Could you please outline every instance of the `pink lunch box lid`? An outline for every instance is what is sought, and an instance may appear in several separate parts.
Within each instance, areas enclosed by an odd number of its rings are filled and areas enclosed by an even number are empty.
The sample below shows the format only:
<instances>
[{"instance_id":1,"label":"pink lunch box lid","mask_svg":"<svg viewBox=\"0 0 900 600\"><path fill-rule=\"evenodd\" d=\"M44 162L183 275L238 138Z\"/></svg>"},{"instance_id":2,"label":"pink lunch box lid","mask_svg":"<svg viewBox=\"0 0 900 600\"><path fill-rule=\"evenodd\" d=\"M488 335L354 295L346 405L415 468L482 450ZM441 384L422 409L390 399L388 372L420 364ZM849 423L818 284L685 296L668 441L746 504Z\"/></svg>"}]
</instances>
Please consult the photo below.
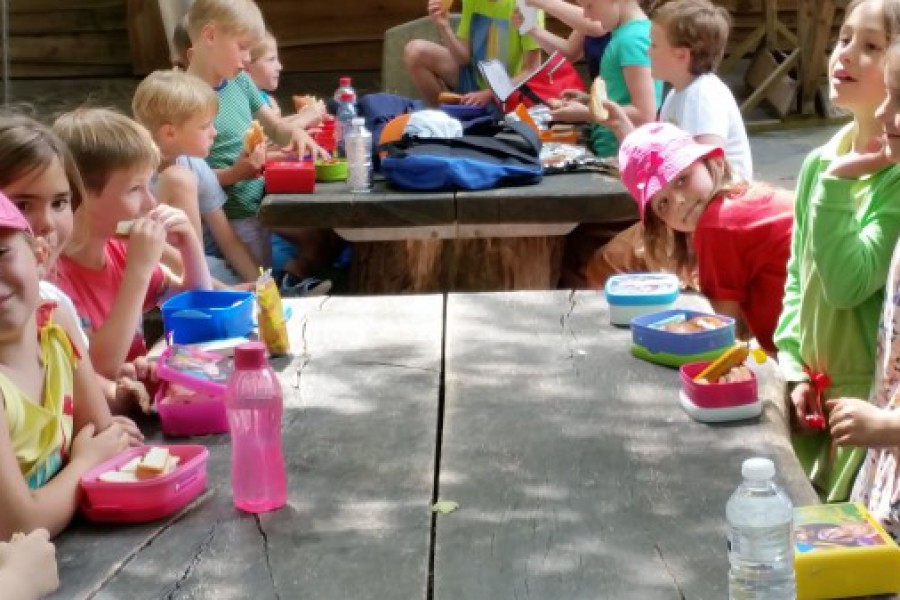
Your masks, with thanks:
<instances>
[{"instance_id":1,"label":"pink lunch box lid","mask_svg":"<svg viewBox=\"0 0 900 600\"><path fill-rule=\"evenodd\" d=\"M104 522L137 523L151 521L173 514L199 495L206 488L208 452L206 447L198 445L166 445L171 454L180 457L180 463L172 473L138 482L117 483L100 481L98 477L105 472L117 469L135 457L145 454L151 446L131 448L91 469L81 477L79 503L82 513L91 521Z\"/></svg>"},{"instance_id":2,"label":"pink lunch box lid","mask_svg":"<svg viewBox=\"0 0 900 600\"><path fill-rule=\"evenodd\" d=\"M157 374L158 378L190 389L198 392L210 395L224 395L227 387L226 383L221 383L193 376L169 366L168 362L176 346L169 346L163 352L157 364ZM213 352L191 349L192 353L198 356L205 356L214 361L228 359L224 355Z\"/></svg>"}]
</instances>

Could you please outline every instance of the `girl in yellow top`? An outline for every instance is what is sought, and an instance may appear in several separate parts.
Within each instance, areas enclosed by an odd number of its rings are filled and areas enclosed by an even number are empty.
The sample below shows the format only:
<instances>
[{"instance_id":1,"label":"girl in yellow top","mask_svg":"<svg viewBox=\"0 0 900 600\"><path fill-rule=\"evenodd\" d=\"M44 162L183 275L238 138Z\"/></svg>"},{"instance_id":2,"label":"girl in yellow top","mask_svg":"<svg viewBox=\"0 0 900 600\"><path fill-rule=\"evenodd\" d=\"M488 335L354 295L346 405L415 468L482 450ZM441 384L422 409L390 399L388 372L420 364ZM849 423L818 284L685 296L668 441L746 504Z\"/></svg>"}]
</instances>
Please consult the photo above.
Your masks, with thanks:
<instances>
[{"instance_id":1,"label":"girl in yellow top","mask_svg":"<svg viewBox=\"0 0 900 600\"><path fill-rule=\"evenodd\" d=\"M16 532L45 528L54 536L70 522L77 506L78 481L83 473L127 448L129 437L121 425L113 423L89 361L80 364L67 334L78 325L71 323L53 324L51 306L39 309L39 248L24 217L4 195L0 193L0 540L8 540ZM65 413L65 404L72 400L72 417Z\"/></svg>"}]
</instances>

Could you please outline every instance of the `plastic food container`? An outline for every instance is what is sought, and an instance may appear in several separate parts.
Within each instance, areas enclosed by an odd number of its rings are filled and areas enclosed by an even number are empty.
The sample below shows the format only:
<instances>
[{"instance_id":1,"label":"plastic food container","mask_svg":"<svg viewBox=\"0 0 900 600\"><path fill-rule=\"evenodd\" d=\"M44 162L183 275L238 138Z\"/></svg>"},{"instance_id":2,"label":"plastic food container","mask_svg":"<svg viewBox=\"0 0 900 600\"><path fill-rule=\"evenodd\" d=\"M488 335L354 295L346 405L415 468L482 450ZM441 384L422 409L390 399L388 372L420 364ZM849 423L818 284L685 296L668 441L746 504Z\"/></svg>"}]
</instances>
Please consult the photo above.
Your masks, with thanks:
<instances>
[{"instance_id":1,"label":"plastic food container","mask_svg":"<svg viewBox=\"0 0 900 600\"><path fill-rule=\"evenodd\" d=\"M317 161L315 164L315 176L317 181L325 182L342 181L346 180L348 175L348 165L346 160L340 159L329 161Z\"/></svg>"},{"instance_id":2,"label":"plastic food container","mask_svg":"<svg viewBox=\"0 0 900 600\"><path fill-rule=\"evenodd\" d=\"M332 118L328 118L316 129L312 133L314 141L325 150L332 154L336 151L336 121Z\"/></svg>"},{"instance_id":3,"label":"plastic food container","mask_svg":"<svg viewBox=\"0 0 900 600\"><path fill-rule=\"evenodd\" d=\"M632 339L632 354L637 357L655 363L675 367L694 362L712 361L735 344L734 320L730 317L705 313L684 309L671 309L664 311L640 316L631 319ZM724 325L712 329L688 333L679 333L663 330L661 326L676 319L690 320L696 317L710 317L720 320Z\"/></svg>"},{"instance_id":4,"label":"plastic food container","mask_svg":"<svg viewBox=\"0 0 900 600\"><path fill-rule=\"evenodd\" d=\"M195 436L224 433L229 430L225 406L225 394L228 378L233 368L232 360L221 354L180 346L171 346L163 352L158 362L157 373L160 381L155 398L155 402L164 434L171 436Z\"/></svg>"},{"instance_id":5,"label":"plastic food container","mask_svg":"<svg viewBox=\"0 0 900 600\"><path fill-rule=\"evenodd\" d=\"M206 488L208 451L205 447L197 445L166 446L171 454L180 457L180 462L173 472L143 481L122 483L104 482L97 478L105 472L118 469L135 457L143 455L149 450L149 446L131 448L85 473L80 480L81 493L79 499L81 511L90 521L103 522L136 523L151 521L173 514L199 495Z\"/></svg>"},{"instance_id":6,"label":"plastic food container","mask_svg":"<svg viewBox=\"0 0 900 600\"><path fill-rule=\"evenodd\" d=\"M610 312L610 322L614 325L629 325L633 318L641 315L658 312L672 308L680 293L680 284L678 278L673 274L641 273L635 274L616 275L608 279L604 289Z\"/></svg>"},{"instance_id":7,"label":"plastic food container","mask_svg":"<svg viewBox=\"0 0 900 600\"><path fill-rule=\"evenodd\" d=\"M172 341L177 344L189 344L245 336L253 329L254 294L248 291L216 290L192 290L175 295L164 303L161 308L166 336L172 334Z\"/></svg>"},{"instance_id":8,"label":"plastic food container","mask_svg":"<svg viewBox=\"0 0 900 600\"><path fill-rule=\"evenodd\" d=\"M312 161L270 161L265 164L264 175L265 192L269 194L288 193L313 193L315 189L315 169Z\"/></svg>"},{"instance_id":9,"label":"plastic food container","mask_svg":"<svg viewBox=\"0 0 900 600\"><path fill-rule=\"evenodd\" d=\"M758 399L756 375L751 371L751 380L736 382L697 383L694 379L710 362L702 362L685 364L680 369L682 388L679 395L681 406L693 419L704 422L721 422L758 417L762 411L762 404Z\"/></svg>"}]
</instances>

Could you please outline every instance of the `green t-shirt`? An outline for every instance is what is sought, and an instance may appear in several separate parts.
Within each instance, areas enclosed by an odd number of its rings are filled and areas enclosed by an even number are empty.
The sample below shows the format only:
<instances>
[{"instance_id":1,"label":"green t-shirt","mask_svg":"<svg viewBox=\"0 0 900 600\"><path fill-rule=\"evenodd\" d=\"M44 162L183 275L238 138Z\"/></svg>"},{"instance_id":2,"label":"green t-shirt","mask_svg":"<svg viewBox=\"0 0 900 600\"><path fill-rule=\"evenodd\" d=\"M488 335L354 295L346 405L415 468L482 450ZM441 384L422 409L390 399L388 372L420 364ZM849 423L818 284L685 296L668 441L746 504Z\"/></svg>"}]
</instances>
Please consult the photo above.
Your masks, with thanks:
<instances>
[{"instance_id":1,"label":"green t-shirt","mask_svg":"<svg viewBox=\"0 0 900 600\"><path fill-rule=\"evenodd\" d=\"M850 150L854 128L852 124L841 130L825 145L809 154L800 172L795 203L795 219L782 313L774 336L781 368L789 382L807 381L804 368L829 375L832 385L825 393L827 398L846 396L866 399L875 374L876 339L890 262L900 228L900 166L891 166L872 175L858 179L843 179L823 174L832 161ZM863 455L850 448L840 449L832 461L827 435L813 436L795 437L794 448L808 474L829 501L839 501L846 498Z\"/></svg>"},{"instance_id":2,"label":"green t-shirt","mask_svg":"<svg viewBox=\"0 0 900 600\"><path fill-rule=\"evenodd\" d=\"M208 163L214 170L229 167L237 161L243 149L244 136L256 114L263 105L259 89L248 75L242 72L235 79L226 81L218 90L219 110L214 124L217 134L207 158ZM224 208L227 218L233 220L255 217L264 194L264 183L262 177L242 181L224 188L227 198Z\"/></svg>"},{"instance_id":3,"label":"green t-shirt","mask_svg":"<svg viewBox=\"0 0 900 600\"><path fill-rule=\"evenodd\" d=\"M606 83L607 97L621 106L632 104L632 99L625 80L623 69L627 67L650 67L649 49L651 20L645 18L633 20L623 24L612 31L610 41L602 57L600 67L600 75ZM614 134L603 126L593 125L591 129L590 144L593 151L597 156L604 157L613 156L617 153L619 144ZM655 105L658 110L662 100L663 81L654 80Z\"/></svg>"},{"instance_id":4,"label":"green t-shirt","mask_svg":"<svg viewBox=\"0 0 900 600\"><path fill-rule=\"evenodd\" d=\"M471 65L478 74L478 83L483 88L487 87L477 70L478 61L496 59L504 63L511 77L515 77L521 71L524 52L540 48L530 36L521 36L510 20L516 5L516 0L463 0L461 19L456 33L458 38L468 41L471 54ZM541 10L538 15L538 27L544 27L544 14Z\"/></svg>"}]
</instances>

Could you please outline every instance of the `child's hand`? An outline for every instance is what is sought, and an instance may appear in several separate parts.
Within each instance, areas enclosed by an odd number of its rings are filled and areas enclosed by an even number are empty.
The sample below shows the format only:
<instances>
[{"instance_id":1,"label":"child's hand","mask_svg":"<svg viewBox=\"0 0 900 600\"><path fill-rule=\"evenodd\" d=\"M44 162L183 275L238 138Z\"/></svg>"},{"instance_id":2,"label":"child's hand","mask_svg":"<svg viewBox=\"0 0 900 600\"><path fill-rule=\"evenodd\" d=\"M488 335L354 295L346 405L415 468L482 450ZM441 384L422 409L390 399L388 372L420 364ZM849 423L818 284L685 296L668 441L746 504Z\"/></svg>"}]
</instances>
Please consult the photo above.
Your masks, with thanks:
<instances>
[{"instance_id":1,"label":"child's hand","mask_svg":"<svg viewBox=\"0 0 900 600\"><path fill-rule=\"evenodd\" d=\"M809 425L806 420L807 415L814 414L815 392L809 382L799 382L793 389L790 394L791 405L795 429L802 433L817 433L819 430Z\"/></svg>"},{"instance_id":2,"label":"child's hand","mask_svg":"<svg viewBox=\"0 0 900 600\"><path fill-rule=\"evenodd\" d=\"M134 421L126 416L120 415L112 415L112 422L122 428L128 437L128 446L135 447L143 445L144 440L144 436Z\"/></svg>"},{"instance_id":3,"label":"child's hand","mask_svg":"<svg viewBox=\"0 0 900 600\"><path fill-rule=\"evenodd\" d=\"M569 102L574 101L583 104L587 106L590 100L590 95L582 90L570 89L566 89L560 95L560 99L564 102Z\"/></svg>"},{"instance_id":4,"label":"child's hand","mask_svg":"<svg viewBox=\"0 0 900 600\"><path fill-rule=\"evenodd\" d=\"M82 461L87 468L91 468L104 461L115 456L127 448L129 444L129 436L119 423L114 422L106 429L95 436L95 426L91 423L86 424L78 433L73 440L71 454L73 461Z\"/></svg>"},{"instance_id":5,"label":"child's hand","mask_svg":"<svg viewBox=\"0 0 900 600\"><path fill-rule=\"evenodd\" d=\"M893 163L886 153L886 147L880 139L872 139L862 152L854 151L835 159L826 170L826 175L847 179L857 179L863 176L876 173Z\"/></svg>"},{"instance_id":6,"label":"child's hand","mask_svg":"<svg viewBox=\"0 0 900 600\"><path fill-rule=\"evenodd\" d=\"M900 444L900 429L897 429L896 417L889 411L882 409L862 400L853 398L830 399L826 403L830 411L829 422L832 436L837 444L844 446L879 447L895 446Z\"/></svg>"},{"instance_id":7,"label":"child's hand","mask_svg":"<svg viewBox=\"0 0 900 600\"><path fill-rule=\"evenodd\" d=\"M296 128L292 130L291 146L291 150L296 152L298 157L304 157L309 154L313 156L313 159L329 160L330 156L327 151L320 147L306 131L301 128Z\"/></svg>"},{"instance_id":8,"label":"child's hand","mask_svg":"<svg viewBox=\"0 0 900 600\"><path fill-rule=\"evenodd\" d=\"M165 245L166 230L155 218L143 217L136 220L129 235L128 244L127 266L139 265L151 270L159 264Z\"/></svg>"},{"instance_id":9,"label":"child's hand","mask_svg":"<svg viewBox=\"0 0 900 600\"><path fill-rule=\"evenodd\" d=\"M188 241L195 238L196 234L185 212L182 210L166 204L160 204L150 211L148 217L152 219L161 225L166 233L166 240L175 247L179 249L183 249Z\"/></svg>"},{"instance_id":10,"label":"child's hand","mask_svg":"<svg viewBox=\"0 0 900 600\"><path fill-rule=\"evenodd\" d=\"M490 90L482 90L480 91L467 93L462 96L461 104L472 106L487 106L493 101L493 92Z\"/></svg>"},{"instance_id":11,"label":"child's hand","mask_svg":"<svg viewBox=\"0 0 900 600\"><path fill-rule=\"evenodd\" d=\"M138 356L131 362L125 363L118 369L117 377L125 377L137 380L143 382L154 382L157 380L156 375L156 364L150 360L145 356Z\"/></svg>"},{"instance_id":12,"label":"child's hand","mask_svg":"<svg viewBox=\"0 0 900 600\"><path fill-rule=\"evenodd\" d=\"M626 113L623 107L612 100L607 99L602 101L603 106L607 111L608 115L607 119L597 122L612 131L616 134L617 139L621 140L635 129L633 123Z\"/></svg>"},{"instance_id":13,"label":"child's hand","mask_svg":"<svg viewBox=\"0 0 900 600\"><path fill-rule=\"evenodd\" d=\"M22 593L26 597L40 598L48 595L59 588L59 580L55 545L49 541L49 532L41 527L26 535L21 533L14 534L11 541L7 543L0 543L0 570L12 576L3 580L14 583L16 593Z\"/></svg>"},{"instance_id":14,"label":"child's hand","mask_svg":"<svg viewBox=\"0 0 900 600\"><path fill-rule=\"evenodd\" d=\"M555 109L551 110L552 120L556 122L571 123L578 123L591 122L591 117L589 109L586 105L576 101L564 101L562 105Z\"/></svg>"},{"instance_id":15,"label":"child's hand","mask_svg":"<svg viewBox=\"0 0 900 600\"><path fill-rule=\"evenodd\" d=\"M449 17L448 13L444 8L441 0L428 0L427 8L429 16L438 27L449 27Z\"/></svg>"},{"instance_id":16,"label":"child's hand","mask_svg":"<svg viewBox=\"0 0 900 600\"><path fill-rule=\"evenodd\" d=\"M149 414L152 406L152 400L146 386L140 380L128 377L120 377L116 380L115 387L115 401L120 406L138 406L144 414Z\"/></svg>"},{"instance_id":17,"label":"child's hand","mask_svg":"<svg viewBox=\"0 0 900 600\"><path fill-rule=\"evenodd\" d=\"M260 176L260 172L266 160L266 151L265 144L261 143L256 146L252 152L248 154L244 151L242 151L237 161L232 165L231 169L236 179L240 181L256 178Z\"/></svg>"}]
</instances>

